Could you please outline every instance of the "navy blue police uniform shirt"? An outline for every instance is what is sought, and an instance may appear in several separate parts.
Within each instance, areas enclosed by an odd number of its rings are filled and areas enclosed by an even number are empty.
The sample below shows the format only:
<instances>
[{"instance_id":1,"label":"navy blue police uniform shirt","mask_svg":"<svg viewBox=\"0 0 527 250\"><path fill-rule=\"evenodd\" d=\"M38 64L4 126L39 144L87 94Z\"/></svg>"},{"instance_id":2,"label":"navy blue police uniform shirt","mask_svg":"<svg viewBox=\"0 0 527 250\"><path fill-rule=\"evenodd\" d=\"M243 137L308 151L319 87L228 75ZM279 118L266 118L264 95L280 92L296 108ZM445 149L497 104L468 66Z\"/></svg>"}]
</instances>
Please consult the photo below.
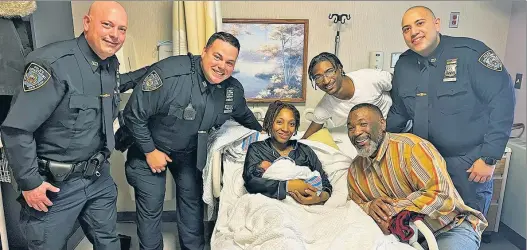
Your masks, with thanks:
<instances>
[{"instance_id":1,"label":"navy blue police uniform shirt","mask_svg":"<svg viewBox=\"0 0 527 250\"><path fill-rule=\"evenodd\" d=\"M239 81L231 77L219 84L211 84L206 81L200 65L201 59L198 55L190 57L195 66L195 73L190 73L191 62L188 56L171 56L148 67L146 75L141 82L136 86L124 110L124 116L125 124L130 130L139 149L144 153L148 153L156 149L166 153L194 150L197 146L197 136L205 109L206 101L215 101L212 126L207 129L218 128L232 117L235 121L248 128L261 131L261 127L251 110L247 106L242 85ZM185 116L185 111L190 109L195 112L193 119Z\"/></svg>"},{"instance_id":2,"label":"navy blue police uniform shirt","mask_svg":"<svg viewBox=\"0 0 527 250\"><path fill-rule=\"evenodd\" d=\"M38 171L37 157L44 159L67 163L75 163L87 160L106 146L106 139L103 122L105 112L111 112L110 116L115 118L120 99L118 93L118 72L119 62L115 56L102 60L92 51L83 34L75 39L55 43L36 50L29 54L26 60L26 68L21 90L15 95L10 111L2 126L2 138L13 173L21 189L25 191L38 187L44 180ZM112 102L112 110L103 110L103 98L109 98Z\"/></svg>"},{"instance_id":3,"label":"navy blue police uniform shirt","mask_svg":"<svg viewBox=\"0 0 527 250\"><path fill-rule=\"evenodd\" d=\"M391 132L401 132L405 127L407 120L414 120L413 132L418 135L432 142L444 157L464 155L468 153L474 154L478 157L491 157L497 159L501 158L510 133L514 115L515 97L512 82L509 74L495 52L480 41L468 38L440 35L440 43L434 52L429 56L425 58L410 50L403 53L398 60L395 70L391 95L394 102L387 118L387 130Z\"/></svg>"}]
</instances>

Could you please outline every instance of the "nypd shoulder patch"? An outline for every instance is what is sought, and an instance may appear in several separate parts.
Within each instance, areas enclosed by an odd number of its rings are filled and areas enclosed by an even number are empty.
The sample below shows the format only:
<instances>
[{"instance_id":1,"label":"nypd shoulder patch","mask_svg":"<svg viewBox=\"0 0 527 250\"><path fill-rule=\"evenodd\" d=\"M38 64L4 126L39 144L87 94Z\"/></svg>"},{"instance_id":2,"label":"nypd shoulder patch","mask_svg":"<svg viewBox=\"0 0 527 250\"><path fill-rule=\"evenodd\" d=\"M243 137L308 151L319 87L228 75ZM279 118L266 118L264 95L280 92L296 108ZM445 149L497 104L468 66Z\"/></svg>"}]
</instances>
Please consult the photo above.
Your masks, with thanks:
<instances>
[{"instance_id":1,"label":"nypd shoulder patch","mask_svg":"<svg viewBox=\"0 0 527 250\"><path fill-rule=\"evenodd\" d=\"M156 90L162 86L164 84L163 83L158 73L154 70L148 74L143 81L142 86L142 90L147 92Z\"/></svg>"},{"instance_id":2,"label":"nypd shoulder patch","mask_svg":"<svg viewBox=\"0 0 527 250\"><path fill-rule=\"evenodd\" d=\"M49 80L51 78L51 74L43 67L39 65L34 63L30 63L25 72L23 79L23 88L24 92L28 92L33 91L40 88L46 84Z\"/></svg>"},{"instance_id":3,"label":"nypd shoulder patch","mask_svg":"<svg viewBox=\"0 0 527 250\"><path fill-rule=\"evenodd\" d=\"M497 71L501 71L503 70L503 66L501 61L498 56L497 56L493 50L488 50L482 54L479 58L478 61L486 67L492 70Z\"/></svg>"}]
</instances>

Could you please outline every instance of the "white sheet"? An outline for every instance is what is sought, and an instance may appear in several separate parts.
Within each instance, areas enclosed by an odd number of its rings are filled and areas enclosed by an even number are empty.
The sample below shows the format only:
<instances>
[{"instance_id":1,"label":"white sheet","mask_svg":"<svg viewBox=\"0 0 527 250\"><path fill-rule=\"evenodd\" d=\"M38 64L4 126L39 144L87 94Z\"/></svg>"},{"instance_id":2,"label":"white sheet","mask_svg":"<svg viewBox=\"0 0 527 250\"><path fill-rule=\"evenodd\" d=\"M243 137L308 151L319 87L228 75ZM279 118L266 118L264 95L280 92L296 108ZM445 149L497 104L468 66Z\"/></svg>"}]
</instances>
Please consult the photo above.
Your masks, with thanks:
<instances>
[{"instance_id":1,"label":"white sheet","mask_svg":"<svg viewBox=\"0 0 527 250\"><path fill-rule=\"evenodd\" d=\"M351 158L336 150L321 143L303 140L302 142L310 146L317 154L333 186L333 195L323 206L304 206L299 204L290 197L280 201L260 195L246 194L242 177L243 165L238 159L233 160L228 157L224 163L223 188L221 192L218 217L211 241L211 249L362 249L414 249L409 246L398 242L394 236L385 236L371 219L352 201L347 202L347 169L351 162Z\"/></svg>"},{"instance_id":2,"label":"white sheet","mask_svg":"<svg viewBox=\"0 0 527 250\"><path fill-rule=\"evenodd\" d=\"M225 148L234 144L241 144L240 140L254 133L258 133L257 131L251 130L242 126L238 123L234 121L228 120L224 125L209 138L208 152L206 164L203 170L202 176L203 180L203 194L202 198L206 206L206 213L205 220L209 221L213 220L214 210L216 206L216 202L213 195L212 184L212 173L211 169L213 152L218 151L222 152ZM237 147L235 150L230 151L239 158L244 156L243 150L237 150L241 147Z\"/></svg>"}]
</instances>

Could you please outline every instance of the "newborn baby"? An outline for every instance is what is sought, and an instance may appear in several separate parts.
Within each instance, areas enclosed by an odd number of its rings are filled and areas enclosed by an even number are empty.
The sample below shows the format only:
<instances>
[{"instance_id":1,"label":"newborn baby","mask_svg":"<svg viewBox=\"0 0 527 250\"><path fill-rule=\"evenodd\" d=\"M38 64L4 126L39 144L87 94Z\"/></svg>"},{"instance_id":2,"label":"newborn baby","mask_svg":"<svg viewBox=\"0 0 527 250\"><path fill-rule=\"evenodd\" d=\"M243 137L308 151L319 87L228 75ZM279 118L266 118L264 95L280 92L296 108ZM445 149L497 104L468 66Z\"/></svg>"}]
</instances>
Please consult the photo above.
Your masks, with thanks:
<instances>
[{"instance_id":1,"label":"newborn baby","mask_svg":"<svg viewBox=\"0 0 527 250\"><path fill-rule=\"evenodd\" d=\"M322 183L322 179L318 171L311 171L309 167L305 166L300 166L296 165L292 159L288 157L280 157L272 163L268 161L262 161L260 166L264 171L262 177L264 178L276 180L285 181L296 179L301 179L312 186L318 190L317 195L321 193L323 188ZM304 192L301 192L302 195L308 195Z\"/></svg>"}]
</instances>

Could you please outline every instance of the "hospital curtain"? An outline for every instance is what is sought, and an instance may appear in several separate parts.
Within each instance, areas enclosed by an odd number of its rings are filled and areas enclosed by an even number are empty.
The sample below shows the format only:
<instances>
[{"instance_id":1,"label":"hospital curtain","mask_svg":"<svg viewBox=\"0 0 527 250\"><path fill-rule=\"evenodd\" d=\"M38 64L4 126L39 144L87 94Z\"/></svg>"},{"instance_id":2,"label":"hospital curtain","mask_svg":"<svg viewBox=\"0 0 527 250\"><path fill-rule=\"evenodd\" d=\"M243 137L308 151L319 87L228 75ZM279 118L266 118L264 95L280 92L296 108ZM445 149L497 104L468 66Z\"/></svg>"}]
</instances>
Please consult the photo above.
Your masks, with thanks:
<instances>
[{"instance_id":1,"label":"hospital curtain","mask_svg":"<svg viewBox=\"0 0 527 250\"><path fill-rule=\"evenodd\" d=\"M172 27L173 31L173 55L183 55L189 52L195 55L200 55L209 37L214 33L221 30L222 19L221 18L221 9L219 1L175 1L173 4L173 23Z\"/></svg>"}]
</instances>

